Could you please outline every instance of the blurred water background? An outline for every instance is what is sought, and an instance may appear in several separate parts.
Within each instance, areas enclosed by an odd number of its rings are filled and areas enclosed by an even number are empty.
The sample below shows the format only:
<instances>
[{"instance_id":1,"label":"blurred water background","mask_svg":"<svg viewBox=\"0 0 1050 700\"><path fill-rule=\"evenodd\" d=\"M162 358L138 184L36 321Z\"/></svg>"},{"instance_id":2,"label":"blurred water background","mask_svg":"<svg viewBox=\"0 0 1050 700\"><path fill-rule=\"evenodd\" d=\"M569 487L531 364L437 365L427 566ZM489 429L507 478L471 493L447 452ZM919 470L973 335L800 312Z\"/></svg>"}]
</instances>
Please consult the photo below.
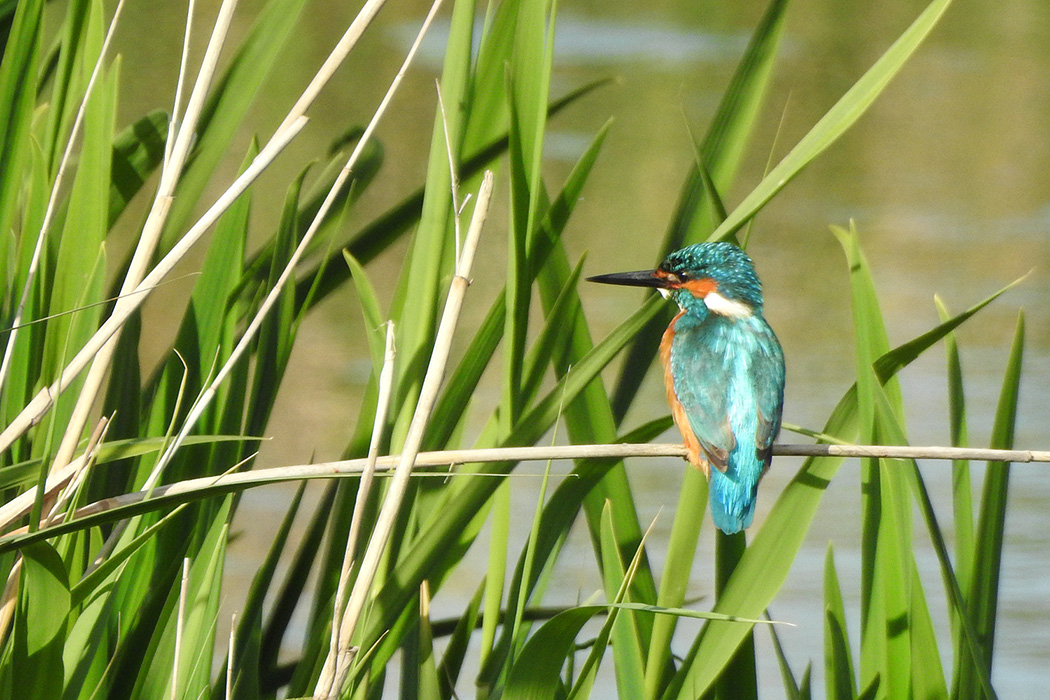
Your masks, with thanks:
<instances>
[{"instance_id":1,"label":"blurred water background","mask_svg":"<svg viewBox=\"0 0 1050 700\"><path fill-rule=\"evenodd\" d=\"M1026 309L1028 334L1016 446L1050 450L1050 5L1036 0L958 0L923 47L857 125L762 211L748 247L765 285L767 315L783 342L789 367L785 420L818 430L854 377L854 366L846 265L828 226L855 220L874 273L894 346L936 325L935 293L958 312L1031 270L1028 280L971 321L959 333L965 373L971 445L986 446L1019 306ZM553 90L556 96L601 77L616 80L552 121L547 135L548 186L557 187L600 126L612 115L616 121L565 238L572 259L587 253L586 275L654 265L692 155L685 120L702 135L765 3L643 2L565 0L559 4ZM793 145L910 23L926 3L798 0L791 8L771 92L737 184L725 197L730 208ZM337 459L353 427L369 367L356 300L348 289L333 296L303 327L258 466ZM1045 465L1017 465L1012 471L993 682L1003 698L1043 698L1050 680L1050 482ZM425 2L394 0L311 112L312 124L259 186L252 220L261 239L274 224L289 179L349 126L367 122L426 10ZM779 630L796 673L813 661L817 689L822 684L822 564L829 541L834 544L854 641L859 637L859 466L848 462L824 496L818 516L771 614L798 626ZM369 220L423 182L446 24L436 28L378 133L386 155L383 170L352 215L354 227ZM120 40L125 84L121 125L147 109L169 106L184 16L181 3L129 3ZM270 133L353 15L345 3L308 3L287 61L279 66L241 138ZM275 487L252 491L243 500L229 566L228 609L234 612L285 509L289 490ZM901 374L912 444L948 444L944 351L937 347ZM684 465L676 460L632 461L627 465L643 522L659 518L648 546L658 573ZM476 325L503 276L505 214L490 218L463 322ZM588 537L580 526L546 603L571 604L598 589ZM639 292L586 286L581 290L595 337L606 334L642 300ZM949 646L941 575L918 518L916 556L946 653ZM434 601L435 618L459 613L485 567L484 540L474 548L478 571L460 571ZM943 525L950 519L950 464L932 461L921 465ZM630 426L666 412L661 381L652 373L626 422ZM405 249L402 242L368 267L382 298L389 300ZM762 485L758 525L799 462L780 458ZM767 635L758 631L763 698L784 694ZM711 592L712 533L704 535L690 594L702 598ZM523 524L532 517L538 481L520 477L512 486ZM477 427L498 400L498 384L490 380L476 396ZM242 0L234 33L243 35L262 0ZM186 294L178 282L161 290L151 307L162 312L166 294Z\"/></svg>"}]
</instances>

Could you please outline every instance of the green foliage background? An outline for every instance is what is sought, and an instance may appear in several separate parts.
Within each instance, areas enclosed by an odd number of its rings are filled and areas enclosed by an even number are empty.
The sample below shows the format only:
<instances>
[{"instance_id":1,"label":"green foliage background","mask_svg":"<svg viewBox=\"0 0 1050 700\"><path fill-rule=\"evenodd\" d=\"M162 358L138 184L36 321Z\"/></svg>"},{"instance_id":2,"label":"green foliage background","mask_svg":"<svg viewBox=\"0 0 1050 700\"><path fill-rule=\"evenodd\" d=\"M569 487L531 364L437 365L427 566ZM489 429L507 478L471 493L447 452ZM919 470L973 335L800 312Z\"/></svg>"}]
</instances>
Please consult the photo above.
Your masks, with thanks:
<instances>
[{"instance_id":1,"label":"green foliage background","mask_svg":"<svg viewBox=\"0 0 1050 700\"><path fill-rule=\"evenodd\" d=\"M331 480L302 537L290 537L298 495L240 607L229 673L216 673L218 610L237 493L192 493L87 515L77 507L139 489L279 277L361 131L352 127L328 153L311 153L297 165L280 206L260 206L250 189L225 210L194 269L193 290L167 318L174 339L157 368L140 364L141 320L134 315L123 328L98 410L112 421L89 474L49 520L44 485L81 385L79 378L36 424L12 437L0 469L6 500L28 492L29 505L5 519L0 561L11 595L0 647L0 695L34 698L291 697L311 695L328 649L333 602L360 480ZM551 182L543 169L547 120L601 92L601 83L554 90L550 76L559 8L543 0L508 0L490 5L458 0L444 10L449 27L425 178L413 193L361 226L347 218L385 165L381 145L369 143L312 250L238 362L164 471L162 484L249 468L270 417L301 323L331 292L352 283L364 316L373 373L344 456L363 456L373 432L385 319L395 321L397 345L393 409L379 430L384 453L401 449L419 393L457 251L449 162L454 161L460 194L477 191L481 169L493 167L507 203L506 221L489 221L487 236L506 235L503 286L480 323L466 329L423 440L425 450L460 446L468 433L469 408L489 416L472 444L477 447L529 445L546 440L555 427L573 443L647 442L670 427L668 416L638 425L625 422L668 314L658 298L648 299L607 336L596 338L578 300L582 260L571 260L561 238L607 143L608 124L595 133L563 182ZM746 535L716 538L716 594L704 614L692 610L685 596L705 518L706 483L686 470L664 560L657 566L648 554L631 484L623 462L583 462L548 492L544 480L524 550L515 551L508 480L516 464L463 465L447 478L413 480L354 642L358 650L344 697L449 698L469 687L477 697L575 698L601 694L594 681L604 663L623 698L758 697L754 634L773 634L786 697L813 697L812 668L791 668L771 625L754 626L777 596L842 459L805 460L760 524ZM128 262L115 238L130 205L150 198L166 145L168 116L157 111L117 123L122 61L108 57L88 102L72 175L61 186L55 217L34 270L33 250L73 121L102 45L108 8L94 0L52 5L31 1L0 6L10 29L0 69L0 216L4 327L11 328L25 299L24 324L10 347L0 413L7 427L40 390L64 375L64 366L104 320ZM917 465L912 461L868 459L862 465L860 618L848 621L833 548L828 546L824 577L824 694L830 698L989 698L1010 466L999 463L972 480L968 463L953 463L953 512L936 514ZM920 47L951 3L933 0L759 182L734 185L778 60L788 2L771 0L754 26L746 50L696 145L663 250L704 239L750 240L752 220L787 184L854 124ZM946 345L953 411L945 418L957 443L967 440L963 382L953 333L998 293L896 347L892 347L857 230L834 228L849 279L857 379L813 436L824 441L906 444L899 371L936 344ZM247 167L260 147L229 151L295 35L295 19L310 3L268 0L233 47L205 105L188 166L179 179L159 252L167 252L213 198L231 158ZM588 529L603 590L593 602L559 611L542 606L569 530L579 520ZM485 528L489 531L487 571L456 620L444 626L424 612ZM1024 314L1018 320L992 437L994 447L1012 446L1025 337ZM369 265L388 250L406 250L392 300L378 297ZM937 639L927 597L938 586L949 601L951 640ZM932 541L941 577L922 578L914 553L917 539ZM384 484L364 506L357 551L365 550ZM485 371L499 374L499 397L487 405L476 391ZM306 635L294 639L289 623L294 609L307 610ZM620 377L602 373L623 352L628 357ZM681 617L704 617L698 632L678 629ZM249 230L270 232L262 243L249 242Z\"/></svg>"}]
</instances>

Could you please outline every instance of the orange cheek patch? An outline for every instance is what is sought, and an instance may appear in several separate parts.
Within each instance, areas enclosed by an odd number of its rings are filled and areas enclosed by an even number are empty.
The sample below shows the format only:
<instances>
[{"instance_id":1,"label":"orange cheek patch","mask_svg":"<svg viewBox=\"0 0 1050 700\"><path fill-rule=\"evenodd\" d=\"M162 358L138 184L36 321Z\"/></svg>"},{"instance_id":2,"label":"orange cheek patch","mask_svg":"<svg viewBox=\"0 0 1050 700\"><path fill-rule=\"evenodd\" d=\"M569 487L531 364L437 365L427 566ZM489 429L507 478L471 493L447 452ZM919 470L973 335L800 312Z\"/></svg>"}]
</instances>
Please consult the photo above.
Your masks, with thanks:
<instances>
[{"instance_id":1,"label":"orange cheek patch","mask_svg":"<svg viewBox=\"0 0 1050 700\"><path fill-rule=\"evenodd\" d=\"M703 278L699 279L693 279L686 282L681 286L686 289L696 297L701 299L705 297L709 294L718 290L717 284L712 278Z\"/></svg>"}]
</instances>

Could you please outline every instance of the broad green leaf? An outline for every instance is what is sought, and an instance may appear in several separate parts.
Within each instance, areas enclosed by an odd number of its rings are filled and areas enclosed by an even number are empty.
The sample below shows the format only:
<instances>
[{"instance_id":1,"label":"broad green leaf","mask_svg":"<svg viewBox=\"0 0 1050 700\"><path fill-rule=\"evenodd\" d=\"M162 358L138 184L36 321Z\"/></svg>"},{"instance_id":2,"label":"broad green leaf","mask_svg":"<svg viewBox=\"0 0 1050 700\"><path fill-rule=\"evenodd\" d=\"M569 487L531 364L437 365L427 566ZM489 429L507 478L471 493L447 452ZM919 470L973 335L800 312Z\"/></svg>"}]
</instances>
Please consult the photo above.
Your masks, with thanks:
<instances>
[{"instance_id":1,"label":"broad green leaf","mask_svg":"<svg viewBox=\"0 0 1050 700\"><path fill-rule=\"evenodd\" d=\"M66 690L65 698L76 697L71 689L99 688L105 675L105 666L97 661L101 657L109 657L111 640L101 630L109 625L118 599L113 593L115 586L111 581L93 590L93 594L84 602L79 604L77 614L65 638L62 685Z\"/></svg>"},{"instance_id":2,"label":"broad green leaf","mask_svg":"<svg viewBox=\"0 0 1050 700\"><path fill-rule=\"evenodd\" d=\"M49 543L38 543L22 550L25 575L22 594L25 606L27 654L33 655L50 645L65 628L71 605L68 572L64 563L54 548Z\"/></svg>"}]
</instances>

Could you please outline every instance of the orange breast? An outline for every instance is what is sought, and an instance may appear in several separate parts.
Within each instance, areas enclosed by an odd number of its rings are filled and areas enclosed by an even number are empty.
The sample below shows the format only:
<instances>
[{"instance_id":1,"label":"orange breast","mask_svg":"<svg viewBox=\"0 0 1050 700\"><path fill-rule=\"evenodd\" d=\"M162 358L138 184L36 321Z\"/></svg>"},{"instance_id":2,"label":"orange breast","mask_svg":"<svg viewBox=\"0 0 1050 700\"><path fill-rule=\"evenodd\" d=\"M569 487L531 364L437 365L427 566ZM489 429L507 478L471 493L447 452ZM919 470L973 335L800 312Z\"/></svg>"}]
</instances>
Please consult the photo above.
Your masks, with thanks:
<instances>
[{"instance_id":1,"label":"orange breast","mask_svg":"<svg viewBox=\"0 0 1050 700\"><path fill-rule=\"evenodd\" d=\"M704 472L705 476L710 477L710 468L707 460L703 457L699 442L692 430L684 410L675 392L670 359L672 342L674 337L676 323L685 312L681 309L671 322L662 337L659 354L664 368L664 376L667 400L672 412L672 416L682 435L690 463Z\"/></svg>"}]
</instances>

